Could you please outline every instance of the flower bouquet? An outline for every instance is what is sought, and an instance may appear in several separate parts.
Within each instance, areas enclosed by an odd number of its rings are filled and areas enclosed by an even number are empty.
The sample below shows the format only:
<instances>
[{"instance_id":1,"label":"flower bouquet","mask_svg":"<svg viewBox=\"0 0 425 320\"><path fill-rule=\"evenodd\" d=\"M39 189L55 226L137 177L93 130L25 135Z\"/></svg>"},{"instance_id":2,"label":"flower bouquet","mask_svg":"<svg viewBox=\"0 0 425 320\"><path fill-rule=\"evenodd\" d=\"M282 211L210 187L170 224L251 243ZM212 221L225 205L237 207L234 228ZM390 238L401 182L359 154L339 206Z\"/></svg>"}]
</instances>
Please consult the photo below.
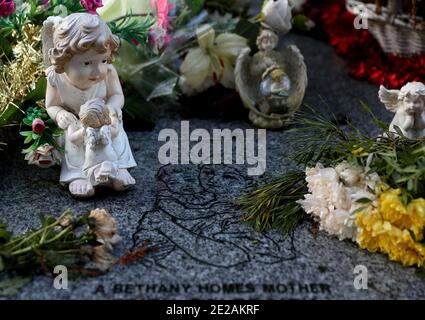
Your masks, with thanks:
<instances>
[{"instance_id":1,"label":"flower bouquet","mask_svg":"<svg viewBox=\"0 0 425 320\"><path fill-rule=\"evenodd\" d=\"M329 119L313 110L309 110L312 115L299 114L293 124L297 126L289 131L294 133L293 139L299 147L293 158L299 168L266 185L259 187L240 200L241 207L246 213L243 220L250 222L259 232L272 227L279 229L286 235L292 232L303 219L311 217L321 230L342 240L346 239L356 242L361 248L386 254L392 260L401 262L404 266L415 266L421 268L425 266L425 245L424 241L425 219L425 142L423 138L412 139L405 136L397 126L390 132L387 125L377 118L367 106L363 104L364 109L370 114L375 125L374 131L382 131L383 134L371 137L360 129L345 119Z\"/></svg>"},{"instance_id":2,"label":"flower bouquet","mask_svg":"<svg viewBox=\"0 0 425 320\"><path fill-rule=\"evenodd\" d=\"M83 275L98 275L110 269L118 260L114 258L113 252L114 246L121 241L115 221L109 213L102 209L96 209L86 214L75 216L69 209L56 219L39 215L41 226L22 235L14 237L5 224L0 224L0 295L7 294L13 294L18 288L27 282L22 280L27 278L29 274L51 274L57 265L66 266L69 274L74 276ZM3 287L7 287L9 292L5 292Z\"/></svg>"},{"instance_id":3,"label":"flower bouquet","mask_svg":"<svg viewBox=\"0 0 425 320\"><path fill-rule=\"evenodd\" d=\"M30 147L24 150L25 158L31 166L33 164L43 168L47 168L61 163L62 153L61 155L62 149L60 140L63 134L63 130L57 127L53 120L48 115L44 108L37 108L30 107L27 112L27 116L23 120L23 125L31 127L32 131L21 131L19 134L25 138L24 144L31 144Z\"/></svg>"}]
</instances>

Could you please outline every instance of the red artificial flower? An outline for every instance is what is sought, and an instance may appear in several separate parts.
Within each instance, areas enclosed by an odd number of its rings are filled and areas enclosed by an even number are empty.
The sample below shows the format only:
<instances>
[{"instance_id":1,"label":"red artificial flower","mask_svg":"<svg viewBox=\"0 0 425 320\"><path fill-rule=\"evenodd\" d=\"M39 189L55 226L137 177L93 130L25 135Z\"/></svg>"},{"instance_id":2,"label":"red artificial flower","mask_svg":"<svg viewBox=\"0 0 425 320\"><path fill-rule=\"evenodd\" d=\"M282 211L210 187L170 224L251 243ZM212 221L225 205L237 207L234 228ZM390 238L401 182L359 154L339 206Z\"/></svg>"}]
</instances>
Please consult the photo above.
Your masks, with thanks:
<instances>
[{"instance_id":1,"label":"red artificial flower","mask_svg":"<svg viewBox=\"0 0 425 320\"><path fill-rule=\"evenodd\" d=\"M40 135L45 131L46 127L46 126L43 120L39 119L35 119L32 124L32 129L35 134Z\"/></svg>"},{"instance_id":2,"label":"red artificial flower","mask_svg":"<svg viewBox=\"0 0 425 320\"><path fill-rule=\"evenodd\" d=\"M345 0L324 0L319 3L315 2L305 7L306 15L315 22L319 29L320 35L325 35L328 41L335 49L337 54L348 60L350 68L350 75L357 79L366 79L370 82L377 85L382 84L389 88L394 89L399 88L409 82L416 81L425 82L425 54L422 54L407 58L388 54L384 52L376 40L368 30L358 30L354 28L354 22L355 16L348 12Z\"/></svg>"},{"instance_id":3,"label":"red artificial flower","mask_svg":"<svg viewBox=\"0 0 425 320\"><path fill-rule=\"evenodd\" d=\"M101 0L81 0L81 2L82 6L86 9L88 13L93 14L97 14L97 12L96 10L101 7L103 7L103 1Z\"/></svg>"},{"instance_id":4,"label":"red artificial flower","mask_svg":"<svg viewBox=\"0 0 425 320\"><path fill-rule=\"evenodd\" d=\"M15 7L14 1L12 0L0 0L0 17L7 17L11 15L14 11Z\"/></svg>"}]
</instances>

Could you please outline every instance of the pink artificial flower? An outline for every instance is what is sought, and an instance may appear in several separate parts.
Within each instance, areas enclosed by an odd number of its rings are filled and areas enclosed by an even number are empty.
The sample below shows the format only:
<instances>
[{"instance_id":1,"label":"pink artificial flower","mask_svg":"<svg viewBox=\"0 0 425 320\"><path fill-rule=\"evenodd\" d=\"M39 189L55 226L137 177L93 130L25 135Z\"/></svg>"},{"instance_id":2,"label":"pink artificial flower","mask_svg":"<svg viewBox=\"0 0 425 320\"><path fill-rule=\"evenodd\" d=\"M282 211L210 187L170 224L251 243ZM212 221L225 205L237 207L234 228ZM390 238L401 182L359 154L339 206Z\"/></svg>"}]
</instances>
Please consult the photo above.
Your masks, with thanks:
<instances>
[{"instance_id":1,"label":"pink artificial flower","mask_svg":"<svg viewBox=\"0 0 425 320\"><path fill-rule=\"evenodd\" d=\"M15 5L13 0L0 0L0 17L7 17L11 15L14 11L15 9Z\"/></svg>"},{"instance_id":2,"label":"pink artificial flower","mask_svg":"<svg viewBox=\"0 0 425 320\"><path fill-rule=\"evenodd\" d=\"M156 25L164 29L165 30L169 30L170 28L170 21L169 12L174 8L175 4L171 2L170 4L168 0L150 0L150 4L152 8L156 9L157 22Z\"/></svg>"},{"instance_id":3,"label":"pink artificial flower","mask_svg":"<svg viewBox=\"0 0 425 320\"><path fill-rule=\"evenodd\" d=\"M43 120L39 119L35 119L32 124L32 129L35 134L40 135L45 131L46 127L46 126Z\"/></svg>"},{"instance_id":4,"label":"pink artificial flower","mask_svg":"<svg viewBox=\"0 0 425 320\"><path fill-rule=\"evenodd\" d=\"M101 0L81 0L81 2L82 6L86 9L88 13L93 14L97 14L96 10L101 7L103 7L103 1Z\"/></svg>"},{"instance_id":5,"label":"pink artificial flower","mask_svg":"<svg viewBox=\"0 0 425 320\"><path fill-rule=\"evenodd\" d=\"M153 45L158 49L162 47L166 44L170 42L171 38L168 32L171 27L170 23L171 17L170 19L169 12L175 7L174 3L171 3L167 0L151 0L150 4L152 8L156 9L156 24L151 28L150 33L150 40Z\"/></svg>"}]
</instances>

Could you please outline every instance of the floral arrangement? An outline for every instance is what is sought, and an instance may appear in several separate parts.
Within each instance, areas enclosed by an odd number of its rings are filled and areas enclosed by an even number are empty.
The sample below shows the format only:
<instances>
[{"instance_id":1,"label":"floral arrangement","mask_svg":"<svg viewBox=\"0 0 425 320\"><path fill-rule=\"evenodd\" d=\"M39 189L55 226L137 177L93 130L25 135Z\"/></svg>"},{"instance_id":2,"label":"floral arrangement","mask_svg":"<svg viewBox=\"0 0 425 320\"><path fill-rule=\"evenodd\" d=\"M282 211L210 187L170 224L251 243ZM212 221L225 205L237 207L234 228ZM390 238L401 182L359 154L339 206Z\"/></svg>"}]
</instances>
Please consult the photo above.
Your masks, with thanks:
<instances>
[{"instance_id":1,"label":"floral arrangement","mask_svg":"<svg viewBox=\"0 0 425 320\"><path fill-rule=\"evenodd\" d=\"M76 216L69 210L65 212L57 219L39 215L41 227L30 231L23 235L14 237L5 224L0 224L0 285L4 282L11 282L11 275L14 274L15 278L21 279L29 274L51 274L57 264L67 266L69 274L80 275L97 275L110 269L118 260L114 258L113 252L114 246L121 241L115 221L109 213L103 209L97 209L85 214ZM22 281L17 282L22 285L26 283Z\"/></svg>"},{"instance_id":2,"label":"floral arrangement","mask_svg":"<svg viewBox=\"0 0 425 320\"><path fill-rule=\"evenodd\" d=\"M363 249L386 254L391 260L400 262L404 265L422 268L425 263L425 244L424 240L425 220L425 139L410 139L404 136L399 128L395 127L395 132L389 132L387 125L375 117L369 108L364 105L365 110L369 112L378 130L384 131L382 135L371 137L349 122L338 121L335 117L331 120L311 109L312 117L300 113L293 122L297 126L289 131L294 133L295 144L301 146L292 159L302 168L286 174L279 179L255 190L240 200L241 207L246 213L243 219L253 224L257 230L262 231L269 228L278 228L286 235L292 232L301 221L307 217L312 218L321 230L342 240L347 239L355 242Z\"/></svg>"},{"instance_id":3,"label":"floral arrangement","mask_svg":"<svg viewBox=\"0 0 425 320\"><path fill-rule=\"evenodd\" d=\"M21 131L19 134L25 138L24 144L31 144L30 147L24 150L25 158L31 166L33 164L43 168L47 168L56 164L60 165L62 154L61 156L62 149L59 144L58 141L63 134L63 130L57 127L53 120L48 115L44 108L36 107L30 107L27 112L27 116L23 120L23 124L26 126L31 127L31 131Z\"/></svg>"},{"instance_id":4,"label":"floral arrangement","mask_svg":"<svg viewBox=\"0 0 425 320\"><path fill-rule=\"evenodd\" d=\"M56 218L39 215L41 227L29 231L22 235L15 236L7 229L7 225L0 222L0 296L7 296L16 294L20 288L28 283L33 275L53 275L55 267L59 265L64 266L68 269L68 277L73 278L84 276L97 276L109 271L117 264L124 266L137 262L147 254L157 250L150 247L147 240L140 246L128 251L120 257L115 257L115 249L122 241L117 228L115 219L104 209L99 208L84 214L76 215L70 210L65 211L60 217Z\"/></svg>"}]
</instances>

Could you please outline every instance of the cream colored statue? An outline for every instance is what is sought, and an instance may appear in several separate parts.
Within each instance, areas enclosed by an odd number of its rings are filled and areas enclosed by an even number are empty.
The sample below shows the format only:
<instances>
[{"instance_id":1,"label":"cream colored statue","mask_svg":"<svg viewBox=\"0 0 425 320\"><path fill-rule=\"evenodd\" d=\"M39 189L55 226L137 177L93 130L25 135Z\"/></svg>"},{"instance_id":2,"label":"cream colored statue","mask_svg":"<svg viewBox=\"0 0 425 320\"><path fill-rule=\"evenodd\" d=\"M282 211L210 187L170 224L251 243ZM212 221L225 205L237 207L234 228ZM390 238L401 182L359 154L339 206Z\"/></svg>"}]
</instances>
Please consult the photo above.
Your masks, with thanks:
<instances>
[{"instance_id":1,"label":"cream colored statue","mask_svg":"<svg viewBox=\"0 0 425 320\"><path fill-rule=\"evenodd\" d=\"M290 30L291 12L287 0L269 1L265 2L262 12L263 26L256 43L259 50L252 58L250 54L250 49L243 49L238 57L235 69L235 81L237 89L244 104L250 110L249 119L257 126L262 128L279 129L286 125L292 116L299 108L303 100L308 81L306 68L303 56L295 45L287 47L283 52L276 51L279 39L275 31L285 33Z\"/></svg>"},{"instance_id":2,"label":"cream colored statue","mask_svg":"<svg viewBox=\"0 0 425 320\"><path fill-rule=\"evenodd\" d=\"M51 17L45 21L43 29L43 48L48 82L46 96L46 108L49 115L65 132L65 141L60 182L69 185L70 193L76 197L90 197L94 195L96 186L107 186L119 191L127 189L135 184L135 180L127 170L136 166L122 122L122 108L124 104L124 97L118 75L112 64L113 57L119 46L119 39L113 35L108 27L98 16L85 13L75 13L64 18Z\"/></svg>"},{"instance_id":3,"label":"cream colored statue","mask_svg":"<svg viewBox=\"0 0 425 320\"><path fill-rule=\"evenodd\" d=\"M389 90L382 86L380 87L379 94L380 99L385 105L388 110L395 113L395 116L390 125L389 131L395 134L397 131L395 127L397 126L405 137L413 139L421 138L425 137L425 84L418 82L411 82L402 87L400 90Z\"/></svg>"}]
</instances>

